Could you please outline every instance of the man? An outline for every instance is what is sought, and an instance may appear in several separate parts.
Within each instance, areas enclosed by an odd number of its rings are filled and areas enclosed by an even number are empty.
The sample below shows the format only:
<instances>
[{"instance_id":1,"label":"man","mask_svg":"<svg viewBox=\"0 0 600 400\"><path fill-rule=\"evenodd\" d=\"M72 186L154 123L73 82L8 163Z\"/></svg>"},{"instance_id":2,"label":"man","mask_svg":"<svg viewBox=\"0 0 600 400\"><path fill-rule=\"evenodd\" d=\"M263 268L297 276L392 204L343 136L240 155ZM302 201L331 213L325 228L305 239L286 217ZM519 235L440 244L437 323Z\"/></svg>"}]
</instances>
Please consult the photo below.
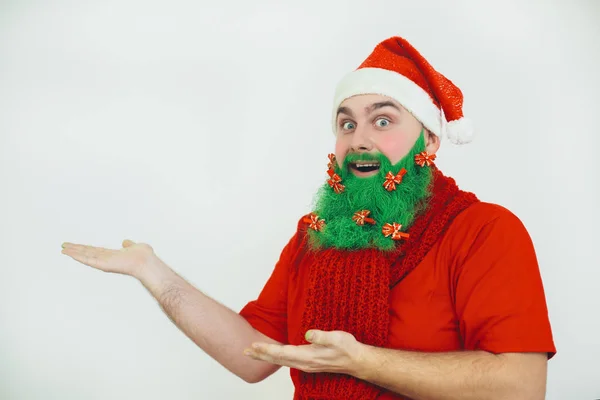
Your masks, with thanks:
<instances>
[{"instance_id":1,"label":"man","mask_svg":"<svg viewBox=\"0 0 600 400\"><path fill-rule=\"evenodd\" d=\"M336 135L335 154L330 154L326 182L319 192L313 213L300 218L296 234L290 239L261 295L237 314L199 292L162 262L148 245L125 241L120 251L65 243L63 253L100 270L131 275L139 279L183 332L218 362L248 382L260 382L282 366L290 367L296 399L544 399L547 361L555 352L543 288L533 245L521 220L503 207L479 201L474 194L463 192L434 166L442 136L460 144L471 140L470 126L462 114L462 92L435 69L405 40L396 36L380 43L358 69L347 75L337 87L333 110L333 128Z\"/></svg>"}]
</instances>

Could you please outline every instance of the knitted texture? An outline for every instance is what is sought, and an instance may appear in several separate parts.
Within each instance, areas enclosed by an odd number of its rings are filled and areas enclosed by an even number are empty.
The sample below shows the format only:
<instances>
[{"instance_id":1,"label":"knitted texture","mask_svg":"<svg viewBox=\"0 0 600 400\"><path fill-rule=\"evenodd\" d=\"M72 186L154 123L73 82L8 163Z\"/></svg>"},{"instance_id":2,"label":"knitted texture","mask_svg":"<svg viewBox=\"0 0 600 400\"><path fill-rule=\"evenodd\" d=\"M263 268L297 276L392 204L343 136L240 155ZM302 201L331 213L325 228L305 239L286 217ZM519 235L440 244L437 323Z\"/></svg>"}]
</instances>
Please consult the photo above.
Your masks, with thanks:
<instances>
[{"instance_id":1,"label":"knitted texture","mask_svg":"<svg viewBox=\"0 0 600 400\"><path fill-rule=\"evenodd\" d=\"M299 336L292 342L302 344L308 344L303 336L310 328L328 331L339 330L353 334L359 342L378 347L387 347L389 331L389 306L390 289L415 268L459 213L478 200L475 195L459 190L453 179L445 177L434 167L431 194L424 212L418 215L410 230L410 241L400 243L396 251L387 252L371 248L359 250L346 250L333 248L304 251L302 265L309 267L308 295ZM309 374L293 369L299 380L295 394L294 400L367 400L377 398L385 389L347 375L329 373Z\"/></svg>"},{"instance_id":2,"label":"knitted texture","mask_svg":"<svg viewBox=\"0 0 600 400\"><path fill-rule=\"evenodd\" d=\"M309 278L309 290L302 332L306 332L308 327L325 331L342 330L354 334L359 342L379 347L383 347L387 342L388 328L390 265L393 261L389 254L372 248L359 251L347 251L331 248L320 252L310 267ZM375 386L347 375L335 374L301 374L300 379L300 388L297 399L370 399L372 394L379 391Z\"/></svg>"},{"instance_id":3,"label":"knitted texture","mask_svg":"<svg viewBox=\"0 0 600 400\"><path fill-rule=\"evenodd\" d=\"M433 189L433 194L429 200L427 210L418 217L410 229L410 239L400 246L400 256L393 265L390 272L390 286L392 287L402 280L406 275L416 267L447 229L456 216L469 206L478 201L477 197L472 193L460 190L452 178L444 176L436 167L432 166L434 174Z\"/></svg>"}]
</instances>

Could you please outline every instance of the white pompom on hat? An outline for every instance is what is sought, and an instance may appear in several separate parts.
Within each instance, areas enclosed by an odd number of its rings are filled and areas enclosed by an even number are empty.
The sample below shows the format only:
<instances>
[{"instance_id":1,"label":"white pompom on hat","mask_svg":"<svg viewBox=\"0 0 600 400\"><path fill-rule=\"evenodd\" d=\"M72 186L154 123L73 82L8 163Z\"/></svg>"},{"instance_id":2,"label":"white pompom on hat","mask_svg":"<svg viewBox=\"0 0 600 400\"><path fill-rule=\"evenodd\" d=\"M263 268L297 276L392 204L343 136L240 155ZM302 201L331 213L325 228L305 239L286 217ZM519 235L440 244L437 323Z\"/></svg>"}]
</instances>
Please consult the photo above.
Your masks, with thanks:
<instances>
[{"instance_id":1,"label":"white pompom on hat","mask_svg":"<svg viewBox=\"0 0 600 400\"><path fill-rule=\"evenodd\" d=\"M373 51L359 67L345 76L337 85L334 98L333 117L334 134L336 129L337 110L344 100L355 95L368 94L380 94L394 99L417 118L424 126L439 137L447 136L450 141L456 144L462 144L472 142L474 131L472 122L463 116L463 95L459 88L431 66L423 56L404 39L400 37L392 37L378 44Z\"/></svg>"}]
</instances>

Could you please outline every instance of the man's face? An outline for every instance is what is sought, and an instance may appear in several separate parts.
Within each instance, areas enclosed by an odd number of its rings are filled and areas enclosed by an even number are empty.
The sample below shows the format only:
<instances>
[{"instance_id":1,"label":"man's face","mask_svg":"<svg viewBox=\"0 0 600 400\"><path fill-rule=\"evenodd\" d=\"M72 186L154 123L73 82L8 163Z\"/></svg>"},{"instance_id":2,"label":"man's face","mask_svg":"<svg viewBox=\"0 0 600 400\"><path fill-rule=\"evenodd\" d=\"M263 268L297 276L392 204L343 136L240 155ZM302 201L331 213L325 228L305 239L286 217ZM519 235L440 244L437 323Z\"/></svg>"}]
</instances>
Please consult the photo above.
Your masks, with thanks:
<instances>
[{"instance_id":1,"label":"man's face","mask_svg":"<svg viewBox=\"0 0 600 400\"><path fill-rule=\"evenodd\" d=\"M378 95L359 95L346 99L338 108L336 125L337 129L335 153L340 168L347 154L358 153L380 153L384 155L390 160L391 164L395 164L408 154L415 144L423 128L422 124L410 113L394 100L386 96ZM379 167L376 163L369 162L350 163L350 172L359 177L368 177L377 174ZM439 139L434 134L426 134L426 151L430 154L435 154L439 147Z\"/></svg>"}]
</instances>

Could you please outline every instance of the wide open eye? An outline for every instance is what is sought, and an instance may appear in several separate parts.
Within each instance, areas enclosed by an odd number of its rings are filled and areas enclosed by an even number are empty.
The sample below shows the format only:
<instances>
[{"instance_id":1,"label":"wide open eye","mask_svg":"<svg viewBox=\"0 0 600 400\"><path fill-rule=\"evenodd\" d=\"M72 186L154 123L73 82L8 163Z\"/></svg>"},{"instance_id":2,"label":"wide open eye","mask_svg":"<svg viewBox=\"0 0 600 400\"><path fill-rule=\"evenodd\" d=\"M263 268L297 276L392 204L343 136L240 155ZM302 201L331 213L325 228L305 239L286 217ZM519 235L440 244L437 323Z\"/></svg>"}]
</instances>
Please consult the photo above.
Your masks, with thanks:
<instances>
[{"instance_id":1,"label":"wide open eye","mask_svg":"<svg viewBox=\"0 0 600 400\"><path fill-rule=\"evenodd\" d=\"M342 129L346 130L350 130L355 129L355 124L353 122L347 121L342 124Z\"/></svg>"},{"instance_id":2,"label":"wide open eye","mask_svg":"<svg viewBox=\"0 0 600 400\"><path fill-rule=\"evenodd\" d=\"M379 127L384 128L382 127L387 127L390 123L390 121L388 119L384 118L378 118L375 122L375 124Z\"/></svg>"}]
</instances>

